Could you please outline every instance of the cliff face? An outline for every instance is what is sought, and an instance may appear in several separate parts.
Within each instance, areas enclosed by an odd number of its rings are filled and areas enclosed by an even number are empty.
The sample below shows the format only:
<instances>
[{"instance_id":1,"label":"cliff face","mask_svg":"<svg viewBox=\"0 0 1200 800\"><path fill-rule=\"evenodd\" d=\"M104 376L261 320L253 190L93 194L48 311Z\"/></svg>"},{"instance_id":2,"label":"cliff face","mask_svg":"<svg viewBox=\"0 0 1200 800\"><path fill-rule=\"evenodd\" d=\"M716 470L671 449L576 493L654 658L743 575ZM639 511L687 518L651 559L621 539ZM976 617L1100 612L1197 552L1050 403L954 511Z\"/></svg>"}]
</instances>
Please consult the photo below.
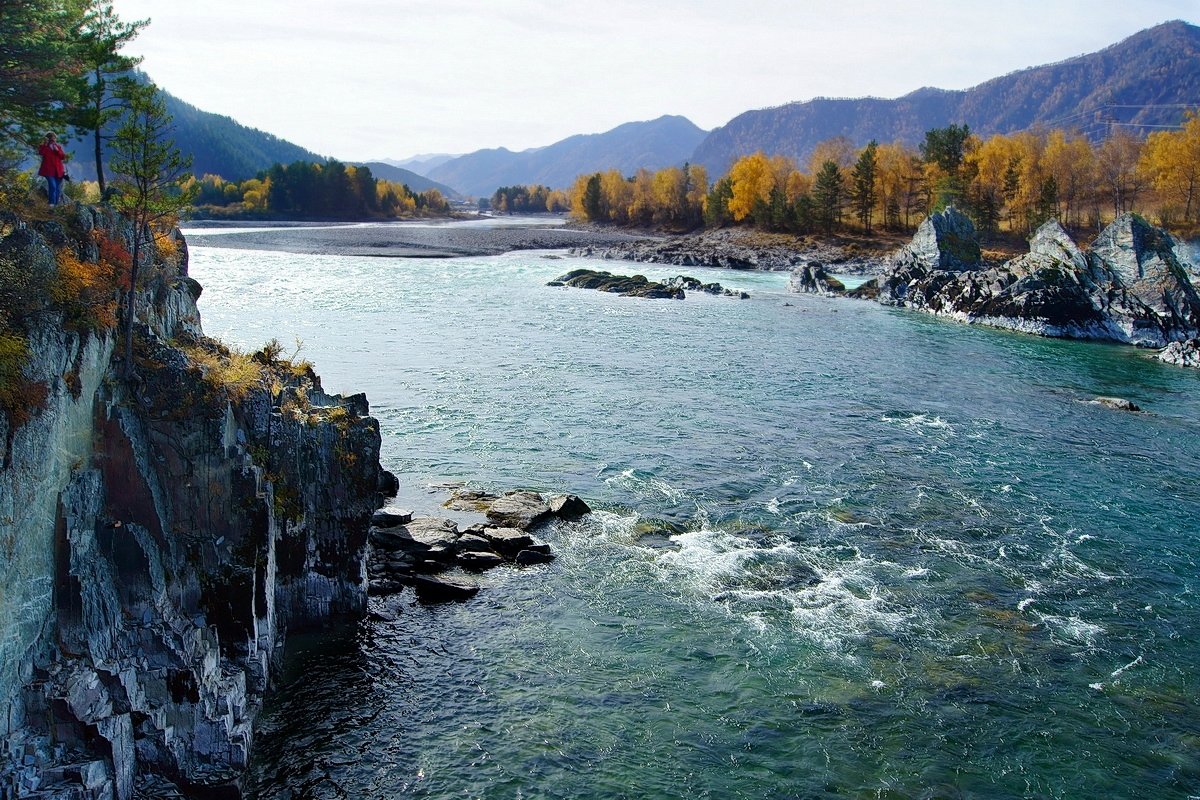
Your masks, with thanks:
<instances>
[{"instance_id":1,"label":"cliff face","mask_svg":"<svg viewBox=\"0 0 1200 800\"><path fill-rule=\"evenodd\" d=\"M22 425L0 412L0 743L0 796L132 798L136 785L167 779L185 791L211 793L233 787L248 758L254 718L287 631L360 616L366 605L365 551L371 512L380 505L379 431L363 397L326 395L308 365L283 362L272 349L241 358L202 336L195 302L201 287L186 276L186 249L181 240L158 249L146 286L140 286L135 381L118 380L115 331L74 329L53 303L25 321L26 377L45 388L45 402ZM96 241L130 242L129 227L105 212L82 209L64 223L41 223L36 230L10 223L0 253L9 264L50 273L64 248L85 262L103 258Z\"/></svg>"}]
</instances>

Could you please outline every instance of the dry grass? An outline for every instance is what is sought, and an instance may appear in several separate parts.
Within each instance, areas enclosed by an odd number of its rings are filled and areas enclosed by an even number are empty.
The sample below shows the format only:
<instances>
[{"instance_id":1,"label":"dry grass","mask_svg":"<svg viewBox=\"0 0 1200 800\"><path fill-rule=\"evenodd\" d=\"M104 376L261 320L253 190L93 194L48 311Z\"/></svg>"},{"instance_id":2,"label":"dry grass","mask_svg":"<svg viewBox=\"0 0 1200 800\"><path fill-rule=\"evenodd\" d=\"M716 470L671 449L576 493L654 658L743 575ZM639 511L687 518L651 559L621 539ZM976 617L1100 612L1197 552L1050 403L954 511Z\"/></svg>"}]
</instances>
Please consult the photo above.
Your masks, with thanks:
<instances>
[{"instance_id":1,"label":"dry grass","mask_svg":"<svg viewBox=\"0 0 1200 800\"><path fill-rule=\"evenodd\" d=\"M181 345L180 348L194 365L200 369L205 383L234 402L244 400L254 389L265 389L268 385L268 374L263 364L254 359L252 355L219 345L198 343Z\"/></svg>"}]
</instances>

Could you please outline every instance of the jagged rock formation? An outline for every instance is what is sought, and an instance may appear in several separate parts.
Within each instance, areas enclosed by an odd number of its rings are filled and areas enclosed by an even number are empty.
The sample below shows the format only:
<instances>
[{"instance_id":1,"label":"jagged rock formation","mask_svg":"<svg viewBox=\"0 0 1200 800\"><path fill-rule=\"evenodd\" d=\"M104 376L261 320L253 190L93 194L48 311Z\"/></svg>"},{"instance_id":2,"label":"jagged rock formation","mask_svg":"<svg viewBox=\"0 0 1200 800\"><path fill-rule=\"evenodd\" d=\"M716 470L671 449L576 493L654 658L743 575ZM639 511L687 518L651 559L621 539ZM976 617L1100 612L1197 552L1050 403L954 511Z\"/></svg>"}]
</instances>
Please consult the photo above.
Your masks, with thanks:
<instances>
[{"instance_id":1,"label":"jagged rock formation","mask_svg":"<svg viewBox=\"0 0 1200 800\"><path fill-rule=\"evenodd\" d=\"M186 275L186 250L181 240L153 255L138 296L137 381L120 380L113 362L117 336L111 328L78 329L52 304L26 322L29 357L23 373L44 388L45 401L22 425L0 412L0 705L0 797L132 798L138 783L168 780L187 792L208 795L233 786L247 761L255 716L287 632L363 615L366 607L365 556L369 519L380 502L379 432L363 397L328 396L309 367L279 361L266 349L249 365L256 377L234 392L213 375L228 350L203 336L195 303L201 287ZM131 243L131 227L109 212L81 207L67 220L11 229L0 243L0 259L50 273L64 248L85 264L102 258L97 242Z\"/></svg>"},{"instance_id":2,"label":"jagged rock formation","mask_svg":"<svg viewBox=\"0 0 1200 800\"><path fill-rule=\"evenodd\" d=\"M1135 214L1123 214L1102 232L1085 254L1055 220L1045 223L1031 240L1029 253L994 267L981 264L970 221L952 207L925 220L910 244L897 251L885 273L848 294L853 297L875 299L882 304L912 308L956 319L1049 336L1111 340L1155 348L1196 336L1200 328L1200 298L1190 281L1172 237ZM793 280L794 291L815 291L805 280Z\"/></svg>"},{"instance_id":3,"label":"jagged rock formation","mask_svg":"<svg viewBox=\"0 0 1200 800\"><path fill-rule=\"evenodd\" d=\"M727 289L715 282L706 284L689 276L677 276L664 282L649 281L644 275L626 276L582 268L566 273L546 285L591 289L618 294L622 296L659 299L685 299L687 290L746 299L750 296L744 291Z\"/></svg>"}]
</instances>

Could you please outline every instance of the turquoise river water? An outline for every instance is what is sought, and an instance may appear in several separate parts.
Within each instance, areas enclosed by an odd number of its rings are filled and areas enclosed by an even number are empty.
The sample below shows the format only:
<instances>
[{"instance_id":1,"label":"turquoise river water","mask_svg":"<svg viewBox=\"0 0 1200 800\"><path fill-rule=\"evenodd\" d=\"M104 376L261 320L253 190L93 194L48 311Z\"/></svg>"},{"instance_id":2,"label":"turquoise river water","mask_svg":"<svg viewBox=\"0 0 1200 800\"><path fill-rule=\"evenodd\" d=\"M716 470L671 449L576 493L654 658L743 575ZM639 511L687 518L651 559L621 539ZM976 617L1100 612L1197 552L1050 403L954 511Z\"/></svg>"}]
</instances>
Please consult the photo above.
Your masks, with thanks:
<instances>
[{"instance_id":1,"label":"turquoise river water","mask_svg":"<svg viewBox=\"0 0 1200 800\"><path fill-rule=\"evenodd\" d=\"M551 566L485 572L482 593L468 603L423 608L404 595L371 603L397 618L294 645L282 683L261 719L249 791L259 798L875 798L940 797L1184 798L1200 796L1200 372L1159 364L1134 348L1046 339L972 327L864 302L788 295L786 273L684 270L752 293L749 301L691 293L685 301L638 300L544 284L572 267L595 263L537 252L443 260L326 257L208 248L192 241L192 274L206 287L199 304L209 333L246 348L298 337L331 391L366 391L383 430L383 464L402 479L401 504L435 515L449 484L578 492L597 510L585 520L543 531L560 557ZM1120 412L1085 402L1100 394L1132 398L1146 413ZM607 268L666 278L680 269L604 262Z\"/></svg>"}]
</instances>

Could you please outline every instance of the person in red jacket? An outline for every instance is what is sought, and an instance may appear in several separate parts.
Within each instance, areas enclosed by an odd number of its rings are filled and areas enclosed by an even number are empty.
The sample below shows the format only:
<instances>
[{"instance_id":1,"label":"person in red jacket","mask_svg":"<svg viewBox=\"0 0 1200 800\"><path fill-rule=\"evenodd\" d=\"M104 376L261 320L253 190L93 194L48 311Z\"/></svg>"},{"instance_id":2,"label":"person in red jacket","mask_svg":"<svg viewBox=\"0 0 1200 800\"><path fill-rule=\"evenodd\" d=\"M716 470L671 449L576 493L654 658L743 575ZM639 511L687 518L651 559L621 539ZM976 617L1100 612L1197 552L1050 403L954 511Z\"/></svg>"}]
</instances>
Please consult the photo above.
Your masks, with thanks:
<instances>
[{"instance_id":1,"label":"person in red jacket","mask_svg":"<svg viewBox=\"0 0 1200 800\"><path fill-rule=\"evenodd\" d=\"M38 149L41 160L38 175L46 178L50 206L57 206L61 200L63 179L66 173L65 166L66 154L61 145L57 142L56 135L52 132L46 134L45 139Z\"/></svg>"}]
</instances>

